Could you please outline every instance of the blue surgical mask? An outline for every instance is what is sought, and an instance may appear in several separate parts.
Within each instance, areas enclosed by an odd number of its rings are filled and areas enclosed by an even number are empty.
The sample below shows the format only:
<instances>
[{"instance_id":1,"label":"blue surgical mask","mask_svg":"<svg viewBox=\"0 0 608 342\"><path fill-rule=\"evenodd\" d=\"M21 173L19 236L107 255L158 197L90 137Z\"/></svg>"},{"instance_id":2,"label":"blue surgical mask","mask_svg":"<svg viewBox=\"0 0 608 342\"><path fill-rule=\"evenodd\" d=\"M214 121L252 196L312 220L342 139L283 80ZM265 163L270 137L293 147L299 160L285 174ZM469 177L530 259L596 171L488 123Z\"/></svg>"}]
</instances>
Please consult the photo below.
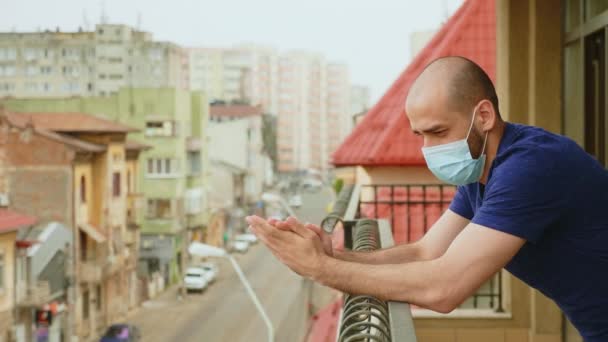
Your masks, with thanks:
<instances>
[{"instance_id":1,"label":"blue surgical mask","mask_svg":"<svg viewBox=\"0 0 608 342\"><path fill-rule=\"evenodd\" d=\"M465 139L445 144L429 147L423 147L422 151L428 167L437 178L447 183L455 185L464 185L476 182L480 179L485 165L486 157L484 153L488 134L485 135L483 147L480 157L477 159L473 159L467 141L473 126L476 110L475 108L472 121Z\"/></svg>"}]
</instances>

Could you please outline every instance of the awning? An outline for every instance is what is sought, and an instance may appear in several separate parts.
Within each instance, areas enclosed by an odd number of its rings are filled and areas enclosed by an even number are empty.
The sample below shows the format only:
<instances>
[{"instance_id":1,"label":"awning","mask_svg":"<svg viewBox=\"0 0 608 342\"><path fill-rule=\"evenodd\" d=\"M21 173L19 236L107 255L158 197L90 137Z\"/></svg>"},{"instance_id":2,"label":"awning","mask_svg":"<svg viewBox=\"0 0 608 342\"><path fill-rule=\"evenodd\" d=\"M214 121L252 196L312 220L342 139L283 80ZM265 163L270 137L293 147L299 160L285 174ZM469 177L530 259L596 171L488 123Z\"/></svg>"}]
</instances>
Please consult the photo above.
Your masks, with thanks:
<instances>
[{"instance_id":1,"label":"awning","mask_svg":"<svg viewBox=\"0 0 608 342\"><path fill-rule=\"evenodd\" d=\"M86 233L98 243L102 243L106 241L106 237L97 229L93 226L87 223L81 223L80 225L79 223L79 228Z\"/></svg>"}]
</instances>

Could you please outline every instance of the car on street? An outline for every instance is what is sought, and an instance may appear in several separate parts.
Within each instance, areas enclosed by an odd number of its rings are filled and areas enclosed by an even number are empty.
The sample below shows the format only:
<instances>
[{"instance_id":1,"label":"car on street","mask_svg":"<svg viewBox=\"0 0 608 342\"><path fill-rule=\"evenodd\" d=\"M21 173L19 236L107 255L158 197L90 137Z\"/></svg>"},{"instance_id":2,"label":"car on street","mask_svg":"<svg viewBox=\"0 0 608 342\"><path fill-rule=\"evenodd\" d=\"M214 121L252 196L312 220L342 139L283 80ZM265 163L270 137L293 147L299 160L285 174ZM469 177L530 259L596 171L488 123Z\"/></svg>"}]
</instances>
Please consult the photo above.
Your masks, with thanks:
<instances>
[{"instance_id":1,"label":"car on street","mask_svg":"<svg viewBox=\"0 0 608 342\"><path fill-rule=\"evenodd\" d=\"M101 337L100 342L136 342L141 341L141 333L138 327L130 324L124 324L120 323L118 324L114 324L107 328L107 329L103 336Z\"/></svg>"},{"instance_id":2,"label":"car on street","mask_svg":"<svg viewBox=\"0 0 608 342\"><path fill-rule=\"evenodd\" d=\"M249 242L241 240L236 239L231 242L229 250L232 252L246 253L248 251L249 247Z\"/></svg>"},{"instance_id":3,"label":"car on street","mask_svg":"<svg viewBox=\"0 0 608 342\"><path fill-rule=\"evenodd\" d=\"M318 191L322 188L323 184L320 180L308 178L304 180L301 184L301 188L310 192L314 192Z\"/></svg>"},{"instance_id":4,"label":"car on street","mask_svg":"<svg viewBox=\"0 0 608 342\"><path fill-rule=\"evenodd\" d=\"M206 271L198 267L189 267L186 271L184 278L184 284L187 292L197 291L200 292L204 291L208 285L207 275L205 275Z\"/></svg>"},{"instance_id":5,"label":"car on street","mask_svg":"<svg viewBox=\"0 0 608 342\"><path fill-rule=\"evenodd\" d=\"M255 244L258 242L258 238L253 234L249 233L243 233L245 234L240 234L235 237L236 240L245 241L249 243L250 244Z\"/></svg>"},{"instance_id":6,"label":"car on street","mask_svg":"<svg viewBox=\"0 0 608 342\"><path fill-rule=\"evenodd\" d=\"M301 195L297 194L291 196L288 201L288 204L292 207L298 208L302 206L302 199Z\"/></svg>"},{"instance_id":7,"label":"car on street","mask_svg":"<svg viewBox=\"0 0 608 342\"><path fill-rule=\"evenodd\" d=\"M209 284L213 283L216 279L219 273L219 269L217 265L215 263L209 262L205 262L197 265L196 267L201 269L205 272L204 275L206 277L207 281Z\"/></svg>"}]
</instances>

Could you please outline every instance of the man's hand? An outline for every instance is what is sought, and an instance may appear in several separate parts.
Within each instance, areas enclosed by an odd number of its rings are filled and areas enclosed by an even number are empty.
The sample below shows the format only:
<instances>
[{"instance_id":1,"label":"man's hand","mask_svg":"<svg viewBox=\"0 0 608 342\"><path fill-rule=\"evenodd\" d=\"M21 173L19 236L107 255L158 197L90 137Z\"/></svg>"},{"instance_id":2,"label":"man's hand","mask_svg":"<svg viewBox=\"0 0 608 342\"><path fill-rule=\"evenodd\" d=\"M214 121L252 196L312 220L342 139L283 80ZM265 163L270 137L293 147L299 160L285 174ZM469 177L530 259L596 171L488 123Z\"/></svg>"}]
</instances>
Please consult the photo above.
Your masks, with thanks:
<instances>
[{"instance_id":1,"label":"man's hand","mask_svg":"<svg viewBox=\"0 0 608 342\"><path fill-rule=\"evenodd\" d=\"M290 216L284 221L273 219L268 220L268 223L275 227L279 229L286 230L294 231L296 225L300 229L304 228L310 230L317 234L320 239L322 243L324 252L329 256L333 256L333 250L331 236L326 233L322 228L317 225L309 223L304 224L297 220L297 218Z\"/></svg>"},{"instance_id":2,"label":"man's hand","mask_svg":"<svg viewBox=\"0 0 608 342\"><path fill-rule=\"evenodd\" d=\"M278 259L296 273L302 276L316 279L322 267L324 261L327 257L320 239L315 232L300 225L294 225L292 230L280 229L270 224L262 218L255 216L249 216L245 219L250 225L250 229L270 250Z\"/></svg>"}]
</instances>

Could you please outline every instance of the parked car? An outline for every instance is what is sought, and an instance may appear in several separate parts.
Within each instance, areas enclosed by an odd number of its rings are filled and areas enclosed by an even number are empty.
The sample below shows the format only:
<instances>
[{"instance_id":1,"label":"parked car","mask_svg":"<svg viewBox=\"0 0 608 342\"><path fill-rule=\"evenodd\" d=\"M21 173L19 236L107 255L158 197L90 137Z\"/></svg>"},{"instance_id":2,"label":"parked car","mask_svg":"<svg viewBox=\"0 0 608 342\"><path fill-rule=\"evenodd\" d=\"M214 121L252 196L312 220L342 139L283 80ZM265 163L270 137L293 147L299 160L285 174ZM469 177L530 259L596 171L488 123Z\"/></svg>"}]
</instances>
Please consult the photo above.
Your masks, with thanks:
<instances>
[{"instance_id":1,"label":"parked car","mask_svg":"<svg viewBox=\"0 0 608 342\"><path fill-rule=\"evenodd\" d=\"M136 342L141 341L141 334L140 330L136 326L128 324L113 324L106 330L105 334L101 337L100 342Z\"/></svg>"},{"instance_id":2,"label":"parked car","mask_svg":"<svg viewBox=\"0 0 608 342\"><path fill-rule=\"evenodd\" d=\"M248 251L249 246L249 242L241 240L236 239L231 242L229 250L232 252L235 252L244 253Z\"/></svg>"},{"instance_id":3,"label":"parked car","mask_svg":"<svg viewBox=\"0 0 608 342\"><path fill-rule=\"evenodd\" d=\"M236 240L245 241L249 243L250 244L254 244L258 242L258 238L253 234L249 233L244 233L246 234L241 234L236 236L235 238Z\"/></svg>"},{"instance_id":4,"label":"parked car","mask_svg":"<svg viewBox=\"0 0 608 342\"><path fill-rule=\"evenodd\" d=\"M302 199L301 195L297 194L292 196L291 196L288 201L288 204L293 207L298 208L302 206Z\"/></svg>"},{"instance_id":5,"label":"parked car","mask_svg":"<svg viewBox=\"0 0 608 342\"><path fill-rule=\"evenodd\" d=\"M208 286L208 282L207 278L205 274L207 272L202 269L197 267L190 267L186 270L186 274L184 277L184 282L187 292L196 291L201 292Z\"/></svg>"},{"instance_id":6,"label":"parked car","mask_svg":"<svg viewBox=\"0 0 608 342\"><path fill-rule=\"evenodd\" d=\"M205 272L205 276L209 284L214 282L219 274L219 270L218 266L214 263L210 262L206 262L195 266L201 269Z\"/></svg>"},{"instance_id":7,"label":"parked car","mask_svg":"<svg viewBox=\"0 0 608 342\"><path fill-rule=\"evenodd\" d=\"M322 188L323 184L320 180L314 179L312 179L308 178L310 179L305 179L301 184L301 188L305 190L313 192L316 191L320 190Z\"/></svg>"}]
</instances>

